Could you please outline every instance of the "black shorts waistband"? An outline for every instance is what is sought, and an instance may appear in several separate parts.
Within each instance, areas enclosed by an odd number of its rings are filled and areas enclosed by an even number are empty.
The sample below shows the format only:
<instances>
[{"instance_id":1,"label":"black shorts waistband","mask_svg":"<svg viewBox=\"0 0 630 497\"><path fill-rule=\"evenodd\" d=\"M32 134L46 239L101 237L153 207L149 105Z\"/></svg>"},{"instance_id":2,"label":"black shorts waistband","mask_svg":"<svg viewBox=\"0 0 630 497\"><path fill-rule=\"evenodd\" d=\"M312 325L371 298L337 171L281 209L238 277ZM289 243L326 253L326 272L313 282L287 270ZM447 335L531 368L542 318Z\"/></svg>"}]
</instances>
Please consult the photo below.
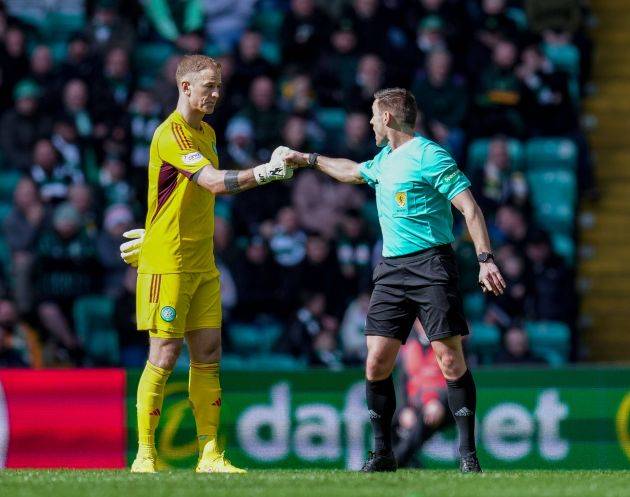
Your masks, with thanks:
<instances>
[{"instance_id":1,"label":"black shorts waistband","mask_svg":"<svg viewBox=\"0 0 630 497\"><path fill-rule=\"evenodd\" d=\"M432 247L408 254L392 257L383 257L383 261L393 264L400 264L418 261L437 255L453 255L454 251L450 243L433 247Z\"/></svg>"}]
</instances>

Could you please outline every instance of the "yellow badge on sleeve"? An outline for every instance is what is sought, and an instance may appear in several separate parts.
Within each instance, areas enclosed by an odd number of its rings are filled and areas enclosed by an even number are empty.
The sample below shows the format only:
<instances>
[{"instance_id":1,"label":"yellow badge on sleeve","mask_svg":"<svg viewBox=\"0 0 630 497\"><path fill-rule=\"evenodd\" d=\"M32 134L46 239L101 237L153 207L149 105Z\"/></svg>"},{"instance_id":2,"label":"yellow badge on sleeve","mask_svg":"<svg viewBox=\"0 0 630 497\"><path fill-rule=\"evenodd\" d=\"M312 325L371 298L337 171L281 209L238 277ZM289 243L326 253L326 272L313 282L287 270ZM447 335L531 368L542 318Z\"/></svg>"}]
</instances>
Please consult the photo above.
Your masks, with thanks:
<instances>
[{"instance_id":1,"label":"yellow badge on sleeve","mask_svg":"<svg viewBox=\"0 0 630 497\"><path fill-rule=\"evenodd\" d=\"M406 206L407 202L407 196L406 192L397 192L395 195L395 200L397 204L401 208Z\"/></svg>"}]
</instances>

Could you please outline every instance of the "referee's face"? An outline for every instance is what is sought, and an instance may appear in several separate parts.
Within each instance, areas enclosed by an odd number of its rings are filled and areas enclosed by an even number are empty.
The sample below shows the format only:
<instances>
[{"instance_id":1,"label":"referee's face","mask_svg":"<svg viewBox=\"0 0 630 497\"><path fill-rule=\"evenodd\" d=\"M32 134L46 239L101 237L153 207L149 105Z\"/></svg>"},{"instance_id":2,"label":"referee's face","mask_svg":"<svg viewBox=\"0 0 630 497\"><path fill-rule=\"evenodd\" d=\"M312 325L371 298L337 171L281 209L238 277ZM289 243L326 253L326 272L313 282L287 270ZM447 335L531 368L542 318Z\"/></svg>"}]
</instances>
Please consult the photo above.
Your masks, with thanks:
<instances>
[{"instance_id":1,"label":"referee's face","mask_svg":"<svg viewBox=\"0 0 630 497\"><path fill-rule=\"evenodd\" d=\"M378 107L376 99L372 105L372 116L370 122L372 126L375 136L375 142L378 147L384 147L388 141L385 130L385 125L383 121L383 116Z\"/></svg>"}]
</instances>

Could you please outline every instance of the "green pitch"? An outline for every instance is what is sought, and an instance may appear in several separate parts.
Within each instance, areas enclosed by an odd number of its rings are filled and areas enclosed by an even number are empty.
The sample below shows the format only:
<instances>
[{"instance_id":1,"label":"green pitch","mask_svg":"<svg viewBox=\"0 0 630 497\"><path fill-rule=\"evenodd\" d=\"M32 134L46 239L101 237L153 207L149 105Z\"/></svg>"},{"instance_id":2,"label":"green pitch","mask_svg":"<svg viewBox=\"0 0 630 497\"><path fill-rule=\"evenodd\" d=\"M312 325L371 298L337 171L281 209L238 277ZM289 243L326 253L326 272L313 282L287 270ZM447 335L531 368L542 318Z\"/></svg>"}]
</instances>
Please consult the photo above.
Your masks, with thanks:
<instances>
[{"instance_id":1,"label":"green pitch","mask_svg":"<svg viewBox=\"0 0 630 497\"><path fill-rule=\"evenodd\" d=\"M190 471L179 470L150 475L131 474L126 471L68 471L2 470L0 474L0 496L23 497L111 497L286 497L483 497L619 497L630 496L630 471L513 471L492 471L479 475L462 475L455 471L422 471L402 470L394 474L362 474L351 472L324 470L305 471L289 470L278 471L266 470L252 471L245 475L197 475Z\"/></svg>"}]
</instances>

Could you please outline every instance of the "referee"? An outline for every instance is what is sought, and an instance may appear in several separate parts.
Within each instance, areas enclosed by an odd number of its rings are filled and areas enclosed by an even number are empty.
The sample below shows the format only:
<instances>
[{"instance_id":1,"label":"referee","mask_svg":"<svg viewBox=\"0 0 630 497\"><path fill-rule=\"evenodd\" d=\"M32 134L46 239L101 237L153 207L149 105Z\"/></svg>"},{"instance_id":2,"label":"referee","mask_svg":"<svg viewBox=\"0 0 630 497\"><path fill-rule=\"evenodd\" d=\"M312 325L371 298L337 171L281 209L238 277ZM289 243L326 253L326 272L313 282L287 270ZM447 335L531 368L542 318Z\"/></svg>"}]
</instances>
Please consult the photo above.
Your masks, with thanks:
<instances>
[{"instance_id":1,"label":"referee","mask_svg":"<svg viewBox=\"0 0 630 497\"><path fill-rule=\"evenodd\" d=\"M459 434L460 470L464 472L481 472L476 453L474 430L476 402L476 385L464 359L461 337L469 333L458 288L458 271L452 244L453 240L451 203L463 214L476 249L480 266L479 281L483 291L499 295L505 290L505 283L494 261L483 215L469 189L470 183L447 152L435 143L414 133L417 109L414 96L406 89L394 88L377 91L374 96L371 121L377 145L383 149L373 159L362 163L291 151L285 158L292 167L312 166L342 182L368 184L375 189L379 220L383 237L383 259L374 270L374 287L366 322L368 355L366 362L366 396L376 447L362 468L364 472L395 471L398 467L392 451L391 429L396 403L392 373L400 346L405 343L416 317L420 319L433 348L447 384L448 403L457 425Z\"/></svg>"}]
</instances>

